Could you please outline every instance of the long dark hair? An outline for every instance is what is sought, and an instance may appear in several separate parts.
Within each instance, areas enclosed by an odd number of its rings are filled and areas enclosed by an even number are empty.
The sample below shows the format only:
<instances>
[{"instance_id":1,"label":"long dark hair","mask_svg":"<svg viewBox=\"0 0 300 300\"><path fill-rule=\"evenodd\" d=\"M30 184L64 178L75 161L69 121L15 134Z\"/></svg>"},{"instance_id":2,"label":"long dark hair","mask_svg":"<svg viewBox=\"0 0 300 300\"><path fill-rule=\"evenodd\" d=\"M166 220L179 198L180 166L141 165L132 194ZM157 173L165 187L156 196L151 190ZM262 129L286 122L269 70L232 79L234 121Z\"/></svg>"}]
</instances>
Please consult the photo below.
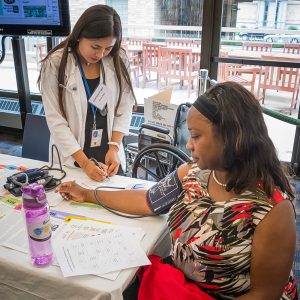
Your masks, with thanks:
<instances>
[{"instance_id":1,"label":"long dark hair","mask_svg":"<svg viewBox=\"0 0 300 300\"><path fill-rule=\"evenodd\" d=\"M228 172L227 191L233 190L238 194L250 187L255 188L260 181L268 197L271 197L276 186L278 187L292 199L294 198L294 192L284 172L278 157L273 143L268 135L267 128L263 118L262 110L257 99L244 87L234 82L226 82L215 85L204 94L216 108L217 114L214 122L213 120L214 129L218 132L222 139L223 145L223 153L221 159L222 168Z\"/></svg>"},{"instance_id":2,"label":"long dark hair","mask_svg":"<svg viewBox=\"0 0 300 300\"><path fill-rule=\"evenodd\" d=\"M125 90L122 82L122 77L124 78L132 93L135 100L132 84L130 78L130 76L124 63L120 57L120 53L122 37L122 29L120 17L112 7L105 5L94 5L85 10L76 23L72 31L65 40L51 50L43 60L47 60L50 55L59 49L63 49L63 52L58 72L58 87L59 105L62 113L66 118L65 110L63 104L65 72L68 56L70 52L77 58L75 54L79 39L83 38L90 39L98 39L112 36L116 38L116 43L108 55L113 57L113 61L116 74L120 89L118 100L115 110L115 115L117 115L117 111L120 104L122 93ZM40 74L38 81L39 84L41 75Z\"/></svg>"}]
</instances>

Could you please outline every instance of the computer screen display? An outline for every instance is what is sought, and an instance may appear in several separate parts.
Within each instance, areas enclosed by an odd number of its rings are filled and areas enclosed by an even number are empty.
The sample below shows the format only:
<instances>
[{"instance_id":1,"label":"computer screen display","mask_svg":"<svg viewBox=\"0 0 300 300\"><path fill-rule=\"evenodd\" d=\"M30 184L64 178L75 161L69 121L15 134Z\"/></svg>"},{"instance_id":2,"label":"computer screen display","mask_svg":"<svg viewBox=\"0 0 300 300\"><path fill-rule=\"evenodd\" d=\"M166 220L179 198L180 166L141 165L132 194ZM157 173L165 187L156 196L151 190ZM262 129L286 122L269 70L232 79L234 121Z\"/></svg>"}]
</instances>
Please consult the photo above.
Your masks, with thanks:
<instances>
[{"instance_id":1,"label":"computer screen display","mask_svg":"<svg viewBox=\"0 0 300 300\"><path fill-rule=\"evenodd\" d=\"M0 0L0 35L26 35L49 36L67 36L70 32L70 27L69 6L67 0Z\"/></svg>"}]
</instances>

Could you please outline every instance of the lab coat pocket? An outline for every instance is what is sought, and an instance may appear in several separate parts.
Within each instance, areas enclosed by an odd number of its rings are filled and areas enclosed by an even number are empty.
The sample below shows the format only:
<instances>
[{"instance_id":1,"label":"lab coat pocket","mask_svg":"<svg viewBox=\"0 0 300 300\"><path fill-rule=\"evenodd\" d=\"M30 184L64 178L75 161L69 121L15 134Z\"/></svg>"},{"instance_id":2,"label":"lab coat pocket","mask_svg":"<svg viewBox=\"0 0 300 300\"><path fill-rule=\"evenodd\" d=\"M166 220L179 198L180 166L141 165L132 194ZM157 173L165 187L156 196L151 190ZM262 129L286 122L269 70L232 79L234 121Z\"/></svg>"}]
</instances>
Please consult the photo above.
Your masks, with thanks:
<instances>
[{"instance_id":1,"label":"lab coat pocket","mask_svg":"<svg viewBox=\"0 0 300 300\"><path fill-rule=\"evenodd\" d=\"M65 79L65 85L63 87L65 88L66 92L71 93L73 93L77 91L77 83L74 77L74 75L72 76L66 76Z\"/></svg>"},{"instance_id":2,"label":"lab coat pocket","mask_svg":"<svg viewBox=\"0 0 300 300\"><path fill-rule=\"evenodd\" d=\"M70 84L69 83L66 87L66 90L71 93L77 92L77 85L75 81L74 83Z\"/></svg>"},{"instance_id":3,"label":"lab coat pocket","mask_svg":"<svg viewBox=\"0 0 300 300\"><path fill-rule=\"evenodd\" d=\"M80 100L78 96L78 86L76 82L72 80L66 80L66 84L64 85L60 85L62 86L64 90L64 94L63 101L67 106L72 105L73 105L78 102L79 104Z\"/></svg>"}]
</instances>

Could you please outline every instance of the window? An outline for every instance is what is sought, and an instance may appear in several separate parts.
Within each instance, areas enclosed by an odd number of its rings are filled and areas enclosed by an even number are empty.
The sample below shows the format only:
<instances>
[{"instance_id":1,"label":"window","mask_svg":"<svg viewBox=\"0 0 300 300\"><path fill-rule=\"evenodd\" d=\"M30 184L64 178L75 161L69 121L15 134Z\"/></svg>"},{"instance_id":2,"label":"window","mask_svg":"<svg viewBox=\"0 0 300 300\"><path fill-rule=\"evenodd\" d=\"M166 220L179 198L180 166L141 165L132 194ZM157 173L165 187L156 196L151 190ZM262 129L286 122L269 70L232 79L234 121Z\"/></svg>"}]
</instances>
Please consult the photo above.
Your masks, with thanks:
<instances>
[{"instance_id":1,"label":"window","mask_svg":"<svg viewBox=\"0 0 300 300\"><path fill-rule=\"evenodd\" d=\"M276 112L297 117L299 107L297 105L297 94L299 89L300 75L299 63L300 59L300 30L300 7L300 1L266 0L247 2L229 0L224 2L222 22L222 38L219 56L228 59L235 59L235 61L219 63L218 76L218 81L230 80L239 82L254 93L264 106ZM267 116L266 121L269 129L269 133L275 145L279 150L279 157L284 161L290 161L292 152L295 130L295 126L289 124ZM281 62L290 62L295 64L294 68L283 66L264 66L262 61ZM242 63L247 60L257 60L257 65Z\"/></svg>"},{"instance_id":2,"label":"window","mask_svg":"<svg viewBox=\"0 0 300 300\"><path fill-rule=\"evenodd\" d=\"M0 90L17 91L17 86L15 72L14 64L13 59L11 42L11 38L6 38L5 43L5 48L6 54L5 59L0 65Z\"/></svg>"},{"instance_id":3,"label":"window","mask_svg":"<svg viewBox=\"0 0 300 300\"><path fill-rule=\"evenodd\" d=\"M128 55L130 59L132 80L139 103L143 103L144 98L154 94L160 89L169 86L173 86L173 99L178 102L185 102L189 99L194 99L196 95L197 83L197 73L199 68L202 14L203 0L192 0L186 1L166 0L162 1L158 0L108 0L102 2L115 8L122 20L124 40L122 44L127 45ZM41 38L24 37L30 90L33 94L39 92L36 82L39 73L40 61L46 54L46 40ZM160 56L154 63L159 64L149 70L148 66L143 67L144 60L143 55L143 43L152 43L157 44L159 48L180 48L188 53L174 53L164 52L163 55L172 55L176 58L171 65L173 74L166 74L166 66L161 66ZM0 88L17 90L12 55L10 44L7 49L8 54L4 64L0 66L0 79L1 84ZM86 1L80 0L70 0L70 13L72 27L75 23L83 10L100 2L95 0ZM5 72L1 71L5 66Z\"/></svg>"},{"instance_id":4,"label":"window","mask_svg":"<svg viewBox=\"0 0 300 300\"><path fill-rule=\"evenodd\" d=\"M128 24L128 0L107 0L106 4L113 7L116 10L120 17L122 22L122 24ZM123 28L123 36L127 36L127 29L125 28Z\"/></svg>"}]
</instances>

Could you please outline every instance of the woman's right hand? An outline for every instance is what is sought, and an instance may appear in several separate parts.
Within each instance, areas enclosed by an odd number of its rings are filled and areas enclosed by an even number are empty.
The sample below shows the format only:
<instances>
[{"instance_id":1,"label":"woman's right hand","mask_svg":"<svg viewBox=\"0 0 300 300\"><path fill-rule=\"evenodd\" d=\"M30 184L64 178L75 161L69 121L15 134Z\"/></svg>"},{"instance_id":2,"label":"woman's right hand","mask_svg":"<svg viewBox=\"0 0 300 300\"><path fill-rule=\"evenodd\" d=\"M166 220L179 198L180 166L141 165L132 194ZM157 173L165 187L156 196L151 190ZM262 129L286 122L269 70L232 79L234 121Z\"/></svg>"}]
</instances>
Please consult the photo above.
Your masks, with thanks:
<instances>
[{"instance_id":1,"label":"woman's right hand","mask_svg":"<svg viewBox=\"0 0 300 300\"><path fill-rule=\"evenodd\" d=\"M104 164L99 162L98 164L102 167L101 168L95 164L96 163L91 160L89 160L83 169L85 173L86 173L88 177L96 181L102 181L107 178L107 166Z\"/></svg>"}]
</instances>

